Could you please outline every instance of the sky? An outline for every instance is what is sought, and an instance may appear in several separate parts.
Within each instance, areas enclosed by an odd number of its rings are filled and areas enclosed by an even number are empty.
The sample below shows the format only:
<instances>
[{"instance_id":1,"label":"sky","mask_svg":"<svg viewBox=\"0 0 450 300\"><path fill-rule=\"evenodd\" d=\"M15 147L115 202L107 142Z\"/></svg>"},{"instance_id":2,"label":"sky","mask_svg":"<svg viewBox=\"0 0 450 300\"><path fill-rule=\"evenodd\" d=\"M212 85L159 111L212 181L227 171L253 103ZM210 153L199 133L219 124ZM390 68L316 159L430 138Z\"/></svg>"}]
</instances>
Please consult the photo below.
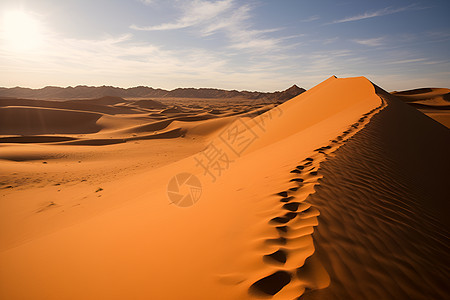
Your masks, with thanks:
<instances>
[{"instance_id":1,"label":"sky","mask_svg":"<svg viewBox=\"0 0 450 300\"><path fill-rule=\"evenodd\" d=\"M450 0L379 0L375 1L357 0L102 0L1 0L0 8L0 86L7 87L19 86L37 88L46 86L107 85L122 87L145 86L167 89L182 87L206 87L227 89L269 91L283 90L294 84L308 89L333 75L340 77L364 76L388 91L427 87L450 87Z\"/></svg>"}]
</instances>

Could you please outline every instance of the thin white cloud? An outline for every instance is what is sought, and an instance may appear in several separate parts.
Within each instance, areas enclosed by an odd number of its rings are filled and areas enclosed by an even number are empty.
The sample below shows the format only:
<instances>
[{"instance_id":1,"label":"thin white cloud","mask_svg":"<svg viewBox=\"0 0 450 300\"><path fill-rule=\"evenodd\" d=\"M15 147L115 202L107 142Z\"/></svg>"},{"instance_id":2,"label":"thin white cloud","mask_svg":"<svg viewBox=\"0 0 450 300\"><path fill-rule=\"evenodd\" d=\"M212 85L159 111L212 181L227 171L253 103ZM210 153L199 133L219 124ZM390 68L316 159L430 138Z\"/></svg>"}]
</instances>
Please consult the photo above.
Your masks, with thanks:
<instances>
[{"instance_id":1,"label":"thin white cloud","mask_svg":"<svg viewBox=\"0 0 450 300\"><path fill-rule=\"evenodd\" d=\"M317 15L314 15L310 17L301 21L302 22L310 22L315 21L321 18Z\"/></svg>"},{"instance_id":2,"label":"thin white cloud","mask_svg":"<svg viewBox=\"0 0 450 300\"><path fill-rule=\"evenodd\" d=\"M258 49L256 48L263 49L272 48L277 44L277 40L273 39L253 39L249 40L235 43L230 46L230 48L242 50L245 49Z\"/></svg>"},{"instance_id":3,"label":"thin white cloud","mask_svg":"<svg viewBox=\"0 0 450 300\"><path fill-rule=\"evenodd\" d=\"M432 61L427 61L422 63L425 65L431 65L438 64L442 65L445 64L449 65L450 63L450 61L440 60L436 60Z\"/></svg>"},{"instance_id":4,"label":"thin white cloud","mask_svg":"<svg viewBox=\"0 0 450 300\"><path fill-rule=\"evenodd\" d=\"M165 30L170 30L186 28L201 24L210 21L214 19L219 15L231 8L233 0L225 0L213 2L209 1L199 0L195 0L188 3L184 8L184 12L183 16L173 23L164 23L159 25L149 26L139 26L134 24L129 27L133 28L131 29L148 31Z\"/></svg>"},{"instance_id":5,"label":"thin white cloud","mask_svg":"<svg viewBox=\"0 0 450 300\"><path fill-rule=\"evenodd\" d=\"M140 2L147 5L151 4L155 1L153 0L137 0Z\"/></svg>"},{"instance_id":6,"label":"thin white cloud","mask_svg":"<svg viewBox=\"0 0 450 300\"><path fill-rule=\"evenodd\" d=\"M228 50L209 50L197 48L188 48L168 49L148 43L134 41L131 34L116 36L111 36L89 40L83 39L64 38L60 36L49 36L45 43L45 48L36 51L31 55L22 55L4 47L0 36L0 69L5 70L0 75L0 82L5 86L24 86L41 87L47 85L65 86L82 84L93 85L101 85L105 84L125 87L129 86L144 85L169 89L180 87L218 87L222 88L252 90L256 89L268 91L287 88L293 82L287 70L292 69L291 65L284 64L266 55L253 55L240 51L237 55ZM245 50L249 47L267 47L267 41L261 40L254 40L251 45L241 44L236 44L234 50ZM292 61L292 56L286 56L283 61ZM276 55L277 60L282 58Z\"/></svg>"},{"instance_id":7,"label":"thin white cloud","mask_svg":"<svg viewBox=\"0 0 450 300\"><path fill-rule=\"evenodd\" d=\"M382 37L378 37L380 38L362 39L356 39L352 41L354 42L362 45L374 47L383 45L384 38Z\"/></svg>"},{"instance_id":8,"label":"thin white cloud","mask_svg":"<svg viewBox=\"0 0 450 300\"><path fill-rule=\"evenodd\" d=\"M202 35L206 36L211 35L215 33L220 30L233 31L239 31L243 29L242 26L245 22L251 18L250 14L251 8L249 5L244 5L239 7L234 7L230 10L223 13L221 17L214 20L214 22L211 22L200 29Z\"/></svg>"},{"instance_id":9,"label":"thin white cloud","mask_svg":"<svg viewBox=\"0 0 450 300\"><path fill-rule=\"evenodd\" d=\"M131 34L122 36L91 40L61 38L54 36L47 39L45 48L34 51L32 55L22 55L3 47L0 39L0 68L6 71L5 75L0 75L0 81L7 83L16 81L23 85L22 73L35 74L34 82L45 82L46 78L52 78L42 85L67 85L88 83L101 85L106 80L112 84L124 86L129 81L132 86L138 77L141 84L147 84L155 86L175 87L177 84L170 86L172 81L187 82L208 78L216 78L225 73L227 59L219 53L202 49L188 49L168 50L151 44L133 42ZM58 74L56 80L54 74Z\"/></svg>"},{"instance_id":10,"label":"thin white cloud","mask_svg":"<svg viewBox=\"0 0 450 300\"><path fill-rule=\"evenodd\" d=\"M283 28L258 29L254 29L251 22L251 15L252 7L248 4L240 5L234 0L211 1L201 0L192 0L182 8L182 14L176 22L149 26L143 26L131 25L130 29L150 31L173 30L187 28L194 28L194 32L204 37L213 35L219 33L224 33L229 42L228 48L237 50L254 51L259 52L277 49L279 44L288 38L282 37L278 38L268 37L268 34L281 30Z\"/></svg>"},{"instance_id":11,"label":"thin white cloud","mask_svg":"<svg viewBox=\"0 0 450 300\"><path fill-rule=\"evenodd\" d=\"M349 22L357 21L361 20L393 14L405 11L423 9L425 8L418 7L414 4L408 6L397 8L388 7L386 8L371 12L366 12L362 14L354 16L348 17L328 23L326 24L333 24Z\"/></svg>"},{"instance_id":12,"label":"thin white cloud","mask_svg":"<svg viewBox=\"0 0 450 300\"><path fill-rule=\"evenodd\" d=\"M389 62L389 64L406 64L411 63L424 62L428 60L425 58L416 58L418 59L414 59L398 60Z\"/></svg>"},{"instance_id":13,"label":"thin white cloud","mask_svg":"<svg viewBox=\"0 0 450 300\"><path fill-rule=\"evenodd\" d=\"M250 21L251 17L251 6L247 5L235 6L217 19L200 29L201 34L205 36L211 35L223 31L230 42L229 48L238 50L255 51L260 52L275 49L285 37L277 38L268 37L267 34L273 33L281 30L283 28L257 29L253 29Z\"/></svg>"},{"instance_id":14,"label":"thin white cloud","mask_svg":"<svg viewBox=\"0 0 450 300\"><path fill-rule=\"evenodd\" d=\"M335 38L324 39L322 43L324 45L328 45L333 43L339 40L339 37L333 37Z\"/></svg>"}]
</instances>

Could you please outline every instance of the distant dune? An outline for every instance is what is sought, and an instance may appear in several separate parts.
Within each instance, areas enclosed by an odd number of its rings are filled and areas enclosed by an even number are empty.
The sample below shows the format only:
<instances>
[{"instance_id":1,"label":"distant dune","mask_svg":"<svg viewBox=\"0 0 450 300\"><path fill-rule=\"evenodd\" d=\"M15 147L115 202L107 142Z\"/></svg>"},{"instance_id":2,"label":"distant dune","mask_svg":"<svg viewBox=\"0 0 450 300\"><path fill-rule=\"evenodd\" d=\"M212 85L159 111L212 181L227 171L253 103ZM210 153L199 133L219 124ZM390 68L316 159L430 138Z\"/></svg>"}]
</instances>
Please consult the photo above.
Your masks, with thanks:
<instances>
[{"instance_id":1,"label":"distant dune","mask_svg":"<svg viewBox=\"0 0 450 300\"><path fill-rule=\"evenodd\" d=\"M150 99L128 100L118 97L105 96L100 98L77 100L41 100L8 98L0 100L0 136L0 144L13 142L18 143L50 143L78 145L103 145L123 143L128 141L172 138L182 136L193 126L189 123L194 123L196 128L209 125L203 125L198 121L226 118L231 122L229 117L241 115L247 117L261 114L275 106L266 99L244 99L240 98L236 100L224 99L201 99L190 98L185 102L181 101L178 105L171 100L166 103ZM189 107L189 103L204 103L200 105L203 109Z\"/></svg>"},{"instance_id":2,"label":"distant dune","mask_svg":"<svg viewBox=\"0 0 450 300\"><path fill-rule=\"evenodd\" d=\"M28 99L0 99L0 299L323 299L449 299L450 270L449 211L450 130L421 112L436 118L437 111L443 113L449 89L426 89L389 93L363 77L339 79L333 76L304 93L297 86L271 99L253 94L221 98L216 90L178 89L169 96L141 98L109 93L118 89L80 87L78 91L100 92L91 99L32 100ZM75 99L75 89L45 88L46 95L70 91ZM104 89L108 89L108 97L101 97ZM136 94L146 89L130 89Z\"/></svg>"},{"instance_id":3,"label":"distant dune","mask_svg":"<svg viewBox=\"0 0 450 300\"><path fill-rule=\"evenodd\" d=\"M444 88L422 88L411 90L391 93L396 96L403 101L416 108L437 121L450 128L450 89Z\"/></svg>"}]
</instances>

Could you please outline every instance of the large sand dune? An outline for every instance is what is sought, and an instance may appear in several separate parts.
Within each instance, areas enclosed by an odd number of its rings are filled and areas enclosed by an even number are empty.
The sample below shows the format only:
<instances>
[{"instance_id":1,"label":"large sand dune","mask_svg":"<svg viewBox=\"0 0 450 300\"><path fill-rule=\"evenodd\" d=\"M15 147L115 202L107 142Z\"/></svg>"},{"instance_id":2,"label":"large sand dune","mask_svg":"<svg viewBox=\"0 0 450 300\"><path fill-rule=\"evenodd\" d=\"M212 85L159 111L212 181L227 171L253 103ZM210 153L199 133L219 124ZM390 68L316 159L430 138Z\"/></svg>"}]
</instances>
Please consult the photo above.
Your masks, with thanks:
<instances>
[{"instance_id":1,"label":"large sand dune","mask_svg":"<svg viewBox=\"0 0 450 300\"><path fill-rule=\"evenodd\" d=\"M94 123L98 130L87 131L89 120L83 133L60 132L10 133L0 140L1 177L0 228L0 299L255 299L448 299L449 255L448 180L450 141L449 129L403 103L397 96L387 93L364 78L330 79L276 107L270 103L195 101L181 103L166 101L159 107L148 107L155 103L118 102L93 105L131 109L131 113L90 112L81 110L74 112L99 116ZM69 108L47 108L55 115L72 112Z\"/></svg>"}]
</instances>

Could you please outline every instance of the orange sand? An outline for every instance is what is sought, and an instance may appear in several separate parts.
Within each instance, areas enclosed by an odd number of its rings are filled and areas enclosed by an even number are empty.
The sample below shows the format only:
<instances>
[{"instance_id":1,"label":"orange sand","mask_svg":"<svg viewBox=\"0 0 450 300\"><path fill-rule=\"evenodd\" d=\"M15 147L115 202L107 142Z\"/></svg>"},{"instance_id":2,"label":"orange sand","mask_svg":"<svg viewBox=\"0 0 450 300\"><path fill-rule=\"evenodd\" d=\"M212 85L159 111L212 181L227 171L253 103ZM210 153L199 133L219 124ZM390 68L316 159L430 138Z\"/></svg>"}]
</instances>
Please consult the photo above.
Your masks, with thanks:
<instances>
[{"instance_id":1,"label":"orange sand","mask_svg":"<svg viewBox=\"0 0 450 300\"><path fill-rule=\"evenodd\" d=\"M126 102L90 109L1 107L3 115L28 114L37 120L41 114L51 115L51 125L22 127L25 136L5 136L0 148L2 180L0 216L0 299L251 299L256 298L295 299L300 296L305 299L441 299L448 297L449 257L447 206L450 136L448 129L375 86L364 77L341 79L332 77L308 91L278 106L262 103L258 106L227 103L213 107L209 112L187 106L148 108ZM169 199L167 191L172 178L179 173L193 174L201 183L201 196L194 181L179 191L192 197ZM199 162L206 164L213 154L217 155L211 168L203 169ZM11 118L6 121L10 132L17 129L16 119ZM69 115L80 126L71 127L67 119Z\"/></svg>"}]
</instances>

